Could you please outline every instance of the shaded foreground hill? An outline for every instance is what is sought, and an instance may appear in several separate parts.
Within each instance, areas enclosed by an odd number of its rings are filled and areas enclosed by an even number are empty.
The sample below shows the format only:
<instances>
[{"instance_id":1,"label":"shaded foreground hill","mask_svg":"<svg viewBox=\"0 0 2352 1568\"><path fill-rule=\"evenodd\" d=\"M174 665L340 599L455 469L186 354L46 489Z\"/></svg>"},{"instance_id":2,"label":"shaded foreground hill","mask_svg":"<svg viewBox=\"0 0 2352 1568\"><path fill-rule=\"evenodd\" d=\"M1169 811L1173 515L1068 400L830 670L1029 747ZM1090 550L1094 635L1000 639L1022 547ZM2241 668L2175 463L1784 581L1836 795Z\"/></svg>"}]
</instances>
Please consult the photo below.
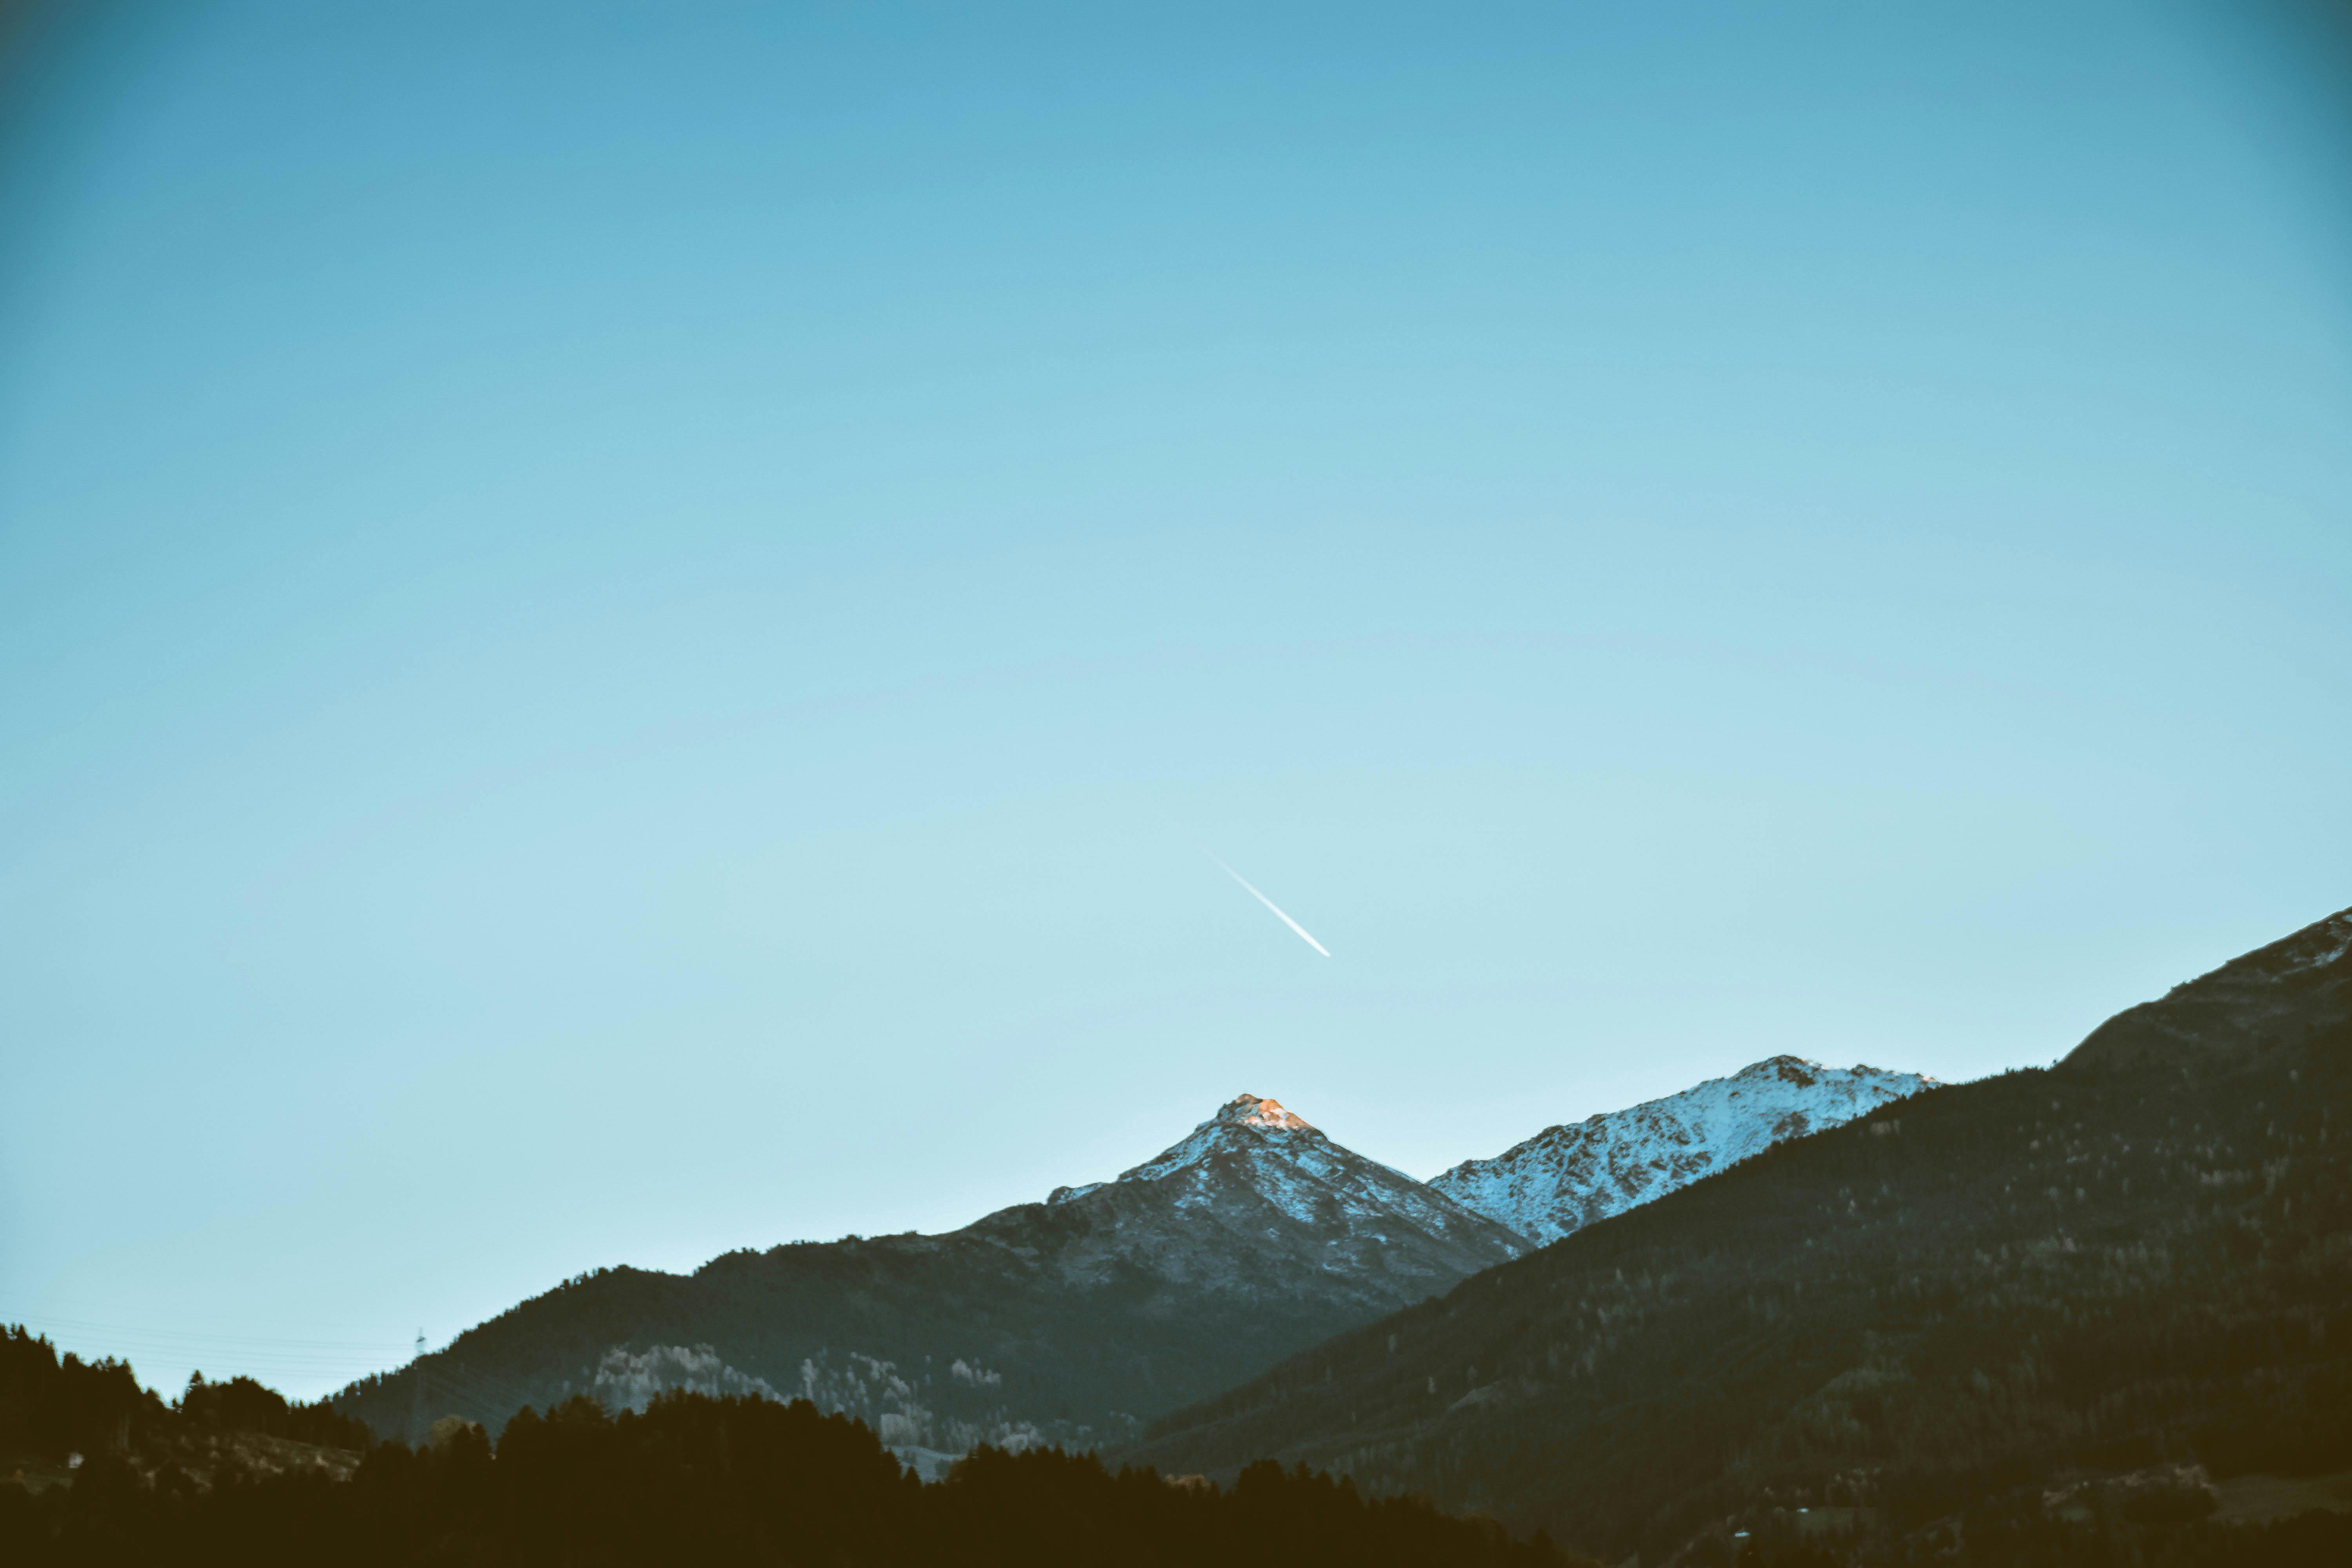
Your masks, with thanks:
<instances>
[{"instance_id":1,"label":"shaded foreground hill","mask_svg":"<svg viewBox=\"0 0 2352 1568\"><path fill-rule=\"evenodd\" d=\"M1091 1446L1139 1436L1143 1420L1213 1393L1342 1329L1427 1296L1523 1248L1521 1238L1413 1180L1342 1147L1271 1100L1241 1095L1175 1145L1113 1182L1058 1190L1045 1203L1013 1205L946 1236L903 1235L730 1253L685 1276L624 1268L585 1274L474 1328L408 1368L352 1384L332 1404L385 1435L417 1438L430 1420L451 1413L497 1428L515 1410L588 1393L613 1408L641 1406L664 1387L810 1400L863 1419L902 1453L936 1468L977 1444Z\"/></svg>"},{"instance_id":2,"label":"shaded foreground hill","mask_svg":"<svg viewBox=\"0 0 2352 1568\"><path fill-rule=\"evenodd\" d=\"M1971 1561L2005 1561L1986 1542L2105 1528L2090 1479L2132 1472L2184 1516L2210 1507L2205 1479L2352 1468L2352 1193L2344 1148L2352 1100L2352 910L2106 1025L2061 1067L1932 1090L1842 1128L1792 1142L1301 1354L1261 1378L1163 1420L1132 1455L1171 1468L1223 1473L1264 1455L1313 1463L1381 1491L1420 1490L1608 1556L1727 1558L1736 1528L1762 1536L1808 1506L1867 1557L1972 1541Z\"/></svg>"},{"instance_id":3,"label":"shaded foreground hill","mask_svg":"<svg viewBox=\"0 0 2352 1568\"><path fill-rule=\"evenodd\" d=\"M1515 1542L1491 1523L1445 1517L1421 1501L1368 1499L1326 1476L1255 1466L1229 1489L1171 1484L1149 1471L1108 1472L1091 1457L980 1450L940 1484L922 1484L863 1426L809 1405L672 1394L614 1419L585 1398L513 1419L495 1445L477 1427L445 1425L443 1441L418 1451L393 1443L370 1449L351 1478L220 1475L200 1487L166 1474L142 1478L131 1458L103 1452L83 1466L79 1479L36 1496L0 1483L0 1561L27 1568L218 1562L248 1564L625 1564L714 1563L887 1568L898 1564L1280 1564L1286 1568L1567 1568L1571 1561L1545 1543Z\"/></svg>"}]
</instances>

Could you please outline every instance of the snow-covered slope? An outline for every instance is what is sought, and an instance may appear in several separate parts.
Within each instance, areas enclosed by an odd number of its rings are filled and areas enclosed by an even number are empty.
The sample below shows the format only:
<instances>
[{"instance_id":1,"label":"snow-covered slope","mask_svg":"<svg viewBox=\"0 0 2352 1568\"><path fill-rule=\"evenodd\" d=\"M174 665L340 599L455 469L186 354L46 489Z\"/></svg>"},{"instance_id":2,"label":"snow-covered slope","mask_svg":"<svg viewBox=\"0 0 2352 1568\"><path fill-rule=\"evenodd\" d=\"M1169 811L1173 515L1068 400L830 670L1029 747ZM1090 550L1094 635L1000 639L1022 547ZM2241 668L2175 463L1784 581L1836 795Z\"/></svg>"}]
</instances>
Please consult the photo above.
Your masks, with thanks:
<instances>
[{"instance_id":1,"label":"snow-covered slope","mask_svg":"<svg viewBox=\"0 0 2352 1568\"><path fill-rule=\"evenodd\" d=\"M1593 1222L1648 1201L1783 1141L1842 1122L1934 1085L1930 1078L1861 1066L1840 1069L1784 1054L1661 1100L1548 1129L1492 1159L1465 1162L1427 1184L1455 1202L1541 1245Z\"/></svg>"}]
</instances>

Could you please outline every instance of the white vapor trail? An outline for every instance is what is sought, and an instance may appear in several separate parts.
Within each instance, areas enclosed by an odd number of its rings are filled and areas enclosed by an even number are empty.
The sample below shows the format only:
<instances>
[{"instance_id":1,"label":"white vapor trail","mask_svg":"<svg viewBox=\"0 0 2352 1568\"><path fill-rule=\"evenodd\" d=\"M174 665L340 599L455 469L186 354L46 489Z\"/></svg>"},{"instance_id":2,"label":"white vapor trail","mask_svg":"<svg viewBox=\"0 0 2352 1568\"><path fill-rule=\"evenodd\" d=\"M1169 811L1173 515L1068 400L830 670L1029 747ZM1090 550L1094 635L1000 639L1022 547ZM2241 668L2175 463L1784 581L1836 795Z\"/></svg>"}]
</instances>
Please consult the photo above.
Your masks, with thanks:
<instances>
[{"instance_id":1,"label":"white vapor trail","mask_svg":"<svg viewBox=\"0 0 2352 1568\"><path fill-rule=\"evenodd\" d=\"M1211 856L1212 860L1255 898L1317 952L1327 959L1333 955L1306 930L1245 879L1216 857Z\"/></svg>"}]
</instances>

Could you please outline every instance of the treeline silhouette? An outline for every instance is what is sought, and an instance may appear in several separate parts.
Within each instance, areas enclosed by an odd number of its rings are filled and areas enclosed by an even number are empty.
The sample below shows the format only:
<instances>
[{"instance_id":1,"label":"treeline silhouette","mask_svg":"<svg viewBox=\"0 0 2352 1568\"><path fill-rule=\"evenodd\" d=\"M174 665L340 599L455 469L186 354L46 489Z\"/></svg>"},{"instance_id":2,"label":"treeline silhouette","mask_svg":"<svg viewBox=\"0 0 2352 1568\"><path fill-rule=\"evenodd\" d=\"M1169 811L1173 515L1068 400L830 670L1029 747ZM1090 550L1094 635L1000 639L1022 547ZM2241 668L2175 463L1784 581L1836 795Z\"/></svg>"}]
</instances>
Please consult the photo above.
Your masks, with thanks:
<instances>
[{"instance_id":1,"label":"treeline silhouette","mask_svg":"<svg viewBox=\"0 0 2352 1568\"><path fill-rule=\"evenodd\" d=\"M180 1399L170 1405L140 1384L128 1363L110 1358L87 1363L70 1352L60 1355L46 1338L18 1325L0 1329L0 1459L64 1460L68 1454L155 1452L205 1435L230 1432L256 1433L307 1445L357 1449L374 1441L370 1428L325 1404L297 1404L247 1376L210 1383L196 1372Z\"/></svg>"},{"instance_id":2,"label":"treeline silhouette","mask_svg":"<svg viewBox=\"0 0 2352 1568\"><path fill-rule=\"evenodd\" d=\"M923 1485L863 1425L810 1405L677 1393L614 1417L586 1397L513 1418L495 1444L480 1427L448 1421L432 1446L372 1445L348 1481L312 1471L264 1474L221 1467L203 1487L150 1451L102 1443L88 1454L72 1484L37 1495L0 1484L0 1562L28 1568L219 1562L244 1564L626 1564L694 1562L792 1564L1133 1564L1348 1565L1351 1568L1545 1568L1579 1563L1541 1540L1517 1542L1492 1521L1444 1516L1424 1500L1361 1498L1349 1484L1302 1468L1252 1465L1230 1489L1168 1481L1150 1470L1108 1471L1094 1456L981 1449L959 1463L945 1482ZM77 1393L44 1406L50 1440L109 1438L128 1370L110 1362L97 1378L52 1364ZM195 1419L147 1395L133 1422Z\"/></svg>"}]
</instances>

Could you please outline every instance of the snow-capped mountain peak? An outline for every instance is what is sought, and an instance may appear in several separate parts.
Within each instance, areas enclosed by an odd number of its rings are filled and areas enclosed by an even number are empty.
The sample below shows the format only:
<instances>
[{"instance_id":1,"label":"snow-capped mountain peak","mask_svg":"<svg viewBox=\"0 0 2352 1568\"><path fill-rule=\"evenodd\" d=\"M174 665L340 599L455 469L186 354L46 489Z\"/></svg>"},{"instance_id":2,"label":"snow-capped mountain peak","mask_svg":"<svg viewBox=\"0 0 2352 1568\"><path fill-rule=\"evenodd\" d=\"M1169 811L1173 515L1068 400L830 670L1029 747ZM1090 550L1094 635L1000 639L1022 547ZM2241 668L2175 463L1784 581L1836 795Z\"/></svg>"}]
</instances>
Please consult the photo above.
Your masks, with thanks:
<instances>
[{"instance_id":1,"label":"snow-capped mountain peak","mask_svg":"<svg viewBox=\"0 0 2352 1568\"><path fill-rule=\"evenodd\" d=\"M1360 1269L1385 1247L1378 1269L1392 1273L1430 1266L1408 1261L1418 1247L1465 1273L1518 1252L1518 1237L1402 1173L1347 1149L1273 1099L1245 1094L1226 1102L1178 1142L1110 1183L1055 1191L1049 1205L1109 1205L1131 1215L1137 1202L1160 1207L1191 1229L1233 1228L1254 1237L1282 1237L1314 1248L1364 1248L1363 1258L1349 1251L1323 1251L1318 1269Z\"/></svg>"},{"instance_id":2,"label":"snow-capped mountain peak","mask_svg":"<svg viewBox=\"0 0 2352 1568\"><path fill-rule=\"evenodd\" d=\"M1538 1243L1552 1242L1583 1226L1653 1199L1783 1141L1846 1121L1887 1102L1937 1085L1931 1078L1865 1067L1840 1068L1782 1054L1658 1100L1547 1129L1493 1159L1465 1162L1433 1179L1429 1184L1472 1210Z\"/></svg>"}]
</instances>

